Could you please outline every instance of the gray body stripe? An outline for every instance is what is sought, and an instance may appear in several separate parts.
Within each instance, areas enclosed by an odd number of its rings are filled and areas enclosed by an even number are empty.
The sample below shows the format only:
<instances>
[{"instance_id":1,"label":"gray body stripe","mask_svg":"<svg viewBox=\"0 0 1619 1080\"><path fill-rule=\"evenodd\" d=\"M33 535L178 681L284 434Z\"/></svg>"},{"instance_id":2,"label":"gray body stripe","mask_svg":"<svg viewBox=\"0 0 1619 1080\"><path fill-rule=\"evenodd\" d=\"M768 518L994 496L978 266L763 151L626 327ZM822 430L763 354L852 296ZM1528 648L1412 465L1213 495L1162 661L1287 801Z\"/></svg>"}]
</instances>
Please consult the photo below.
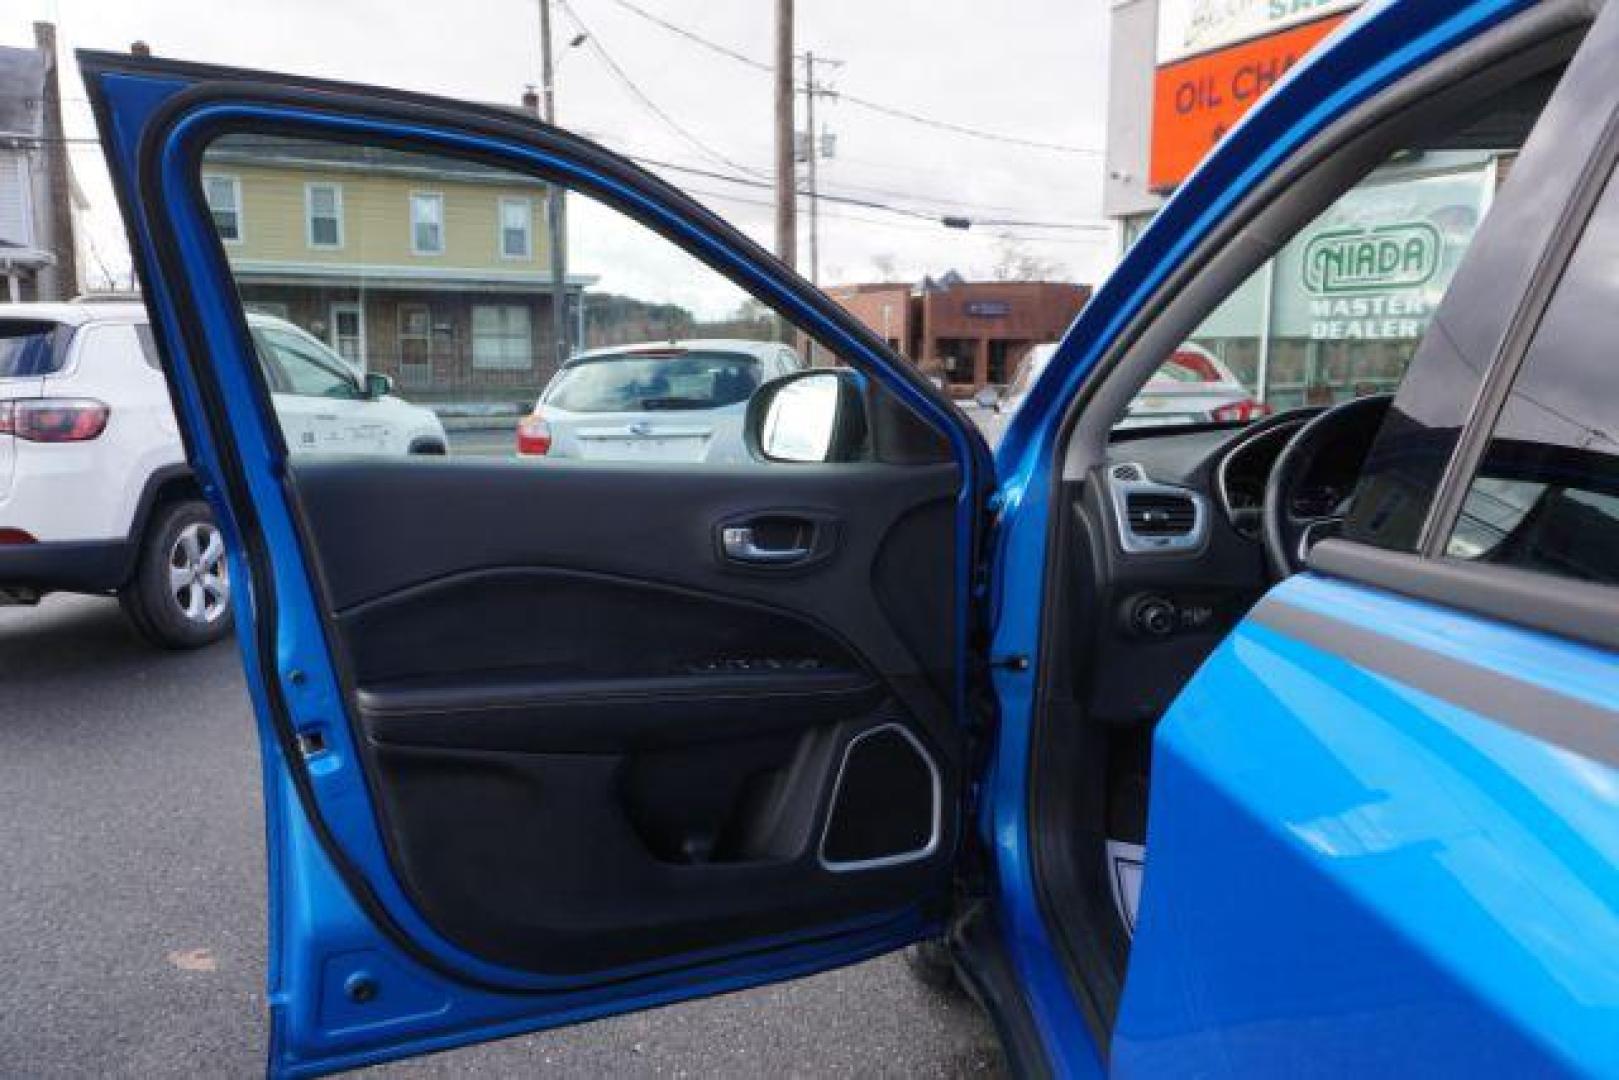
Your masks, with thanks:
<instances>
[{"instance_id":1,"label":"gray body stripe","mask_svg":"<svg viewBox=\"0 0 1619 1080\"><path fill-rule=\"evenodd\" d=\"M1252 621L1528 735L1611 766L1619 767L1619 712L1391 638L1380 633L1268 597L1249 615Z\"/></svg>"}]
</instances>

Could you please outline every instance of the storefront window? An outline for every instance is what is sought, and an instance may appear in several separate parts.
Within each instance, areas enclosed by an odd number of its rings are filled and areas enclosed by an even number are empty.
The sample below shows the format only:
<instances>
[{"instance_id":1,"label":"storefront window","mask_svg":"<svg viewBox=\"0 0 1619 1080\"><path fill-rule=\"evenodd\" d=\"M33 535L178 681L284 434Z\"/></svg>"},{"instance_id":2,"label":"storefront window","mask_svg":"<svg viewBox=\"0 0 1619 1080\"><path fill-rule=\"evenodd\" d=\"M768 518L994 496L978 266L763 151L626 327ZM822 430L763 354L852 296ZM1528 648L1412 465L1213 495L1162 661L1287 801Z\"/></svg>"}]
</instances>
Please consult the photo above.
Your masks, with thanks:
<instances>
[{"instance_id":1,"label":"storefront window","mask_svg":"<svg viewBox=\"0 0 1619 1080\"><path fill-rule=\"evenodd\" d=\"M1493 198L1498 175L1505 174L1498 154L1473 152L1440 152L1412 155L1378 169L1304 229L1205 319L1188 341L1211 355L1244 387L1254 404L1273 410L1325 405L1396 389Z\"/></svg>"}]
</instances>

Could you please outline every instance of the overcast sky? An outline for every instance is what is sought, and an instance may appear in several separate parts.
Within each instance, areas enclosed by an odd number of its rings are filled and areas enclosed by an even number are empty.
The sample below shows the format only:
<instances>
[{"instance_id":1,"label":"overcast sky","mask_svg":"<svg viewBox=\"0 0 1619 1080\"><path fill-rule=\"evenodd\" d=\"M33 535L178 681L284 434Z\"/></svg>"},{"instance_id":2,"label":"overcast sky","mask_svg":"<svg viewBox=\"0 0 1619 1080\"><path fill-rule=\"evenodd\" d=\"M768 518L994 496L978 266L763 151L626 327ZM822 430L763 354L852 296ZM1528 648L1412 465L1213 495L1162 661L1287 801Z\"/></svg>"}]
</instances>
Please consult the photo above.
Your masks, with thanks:
<instances>
[{"instance_id":1,"label":"overcast sky","mask_svg":"<svg viewBox=\"0 0 1619 1080\"><path fill-rule=\"evenodd\" d=\"M385 85L482 101L517 102L526 84L539 81L537 0L6 0L0 19L0 44L30 45L34 19L56 21L63 46L124 50L136 39L148 41L157 55ZM837 90L886 106L1026 140L1092 150L1102 147L1106 96L1106 0L797 0L797 46L844 62L824 77ZM1110 263L1115 240L1100 224L1101 155L1031 148L969 137L823 100L816 116L837 136L836 159L821 165L822 190L929 213L1093 228L1012 228L1029 250L1052 262L1061 277L1092 283ZM767 74L682 39L613 0L554 0L559 48L582 28L689 137L679 134L636 99L589 44L564 53L557 79L559 121L618 150L726 174L770 176L772 85ZM996 259L998 227L980 227L964 232L879 210L822 204L822 283L872 280L886 262L906 281L955 267L970 276L987 272ZM771 0L631 0L643 10L762 62L771 57ZM665 174L768 246L773 238L769 191L684 174ZM74 148L76 173L92 204L92 235L106 263L122 263L122 239L96 146ZM77 73L63 85L70 136L94 134ZM800 267L807 273L806 217L801 211Z\"/></svg>"}]
</instances>

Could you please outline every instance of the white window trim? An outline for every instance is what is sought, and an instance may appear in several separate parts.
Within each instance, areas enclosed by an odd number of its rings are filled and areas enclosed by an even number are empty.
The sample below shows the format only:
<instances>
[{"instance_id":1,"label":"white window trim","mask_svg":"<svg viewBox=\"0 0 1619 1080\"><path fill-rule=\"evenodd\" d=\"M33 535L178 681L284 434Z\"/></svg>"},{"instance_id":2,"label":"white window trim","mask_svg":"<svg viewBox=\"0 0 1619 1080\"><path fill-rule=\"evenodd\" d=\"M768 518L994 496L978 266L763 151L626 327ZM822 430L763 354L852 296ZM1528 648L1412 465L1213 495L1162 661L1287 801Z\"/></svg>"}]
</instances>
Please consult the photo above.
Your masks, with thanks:
<instances>
[{"instance_id":1,"label":"white window trim","mask_svg":"<svg viewBox=\"0 0 1619 1080\"><path fill-rule=\"evenodd\" d=\"M207 184L214 179L228 181L231 187L237 227L235 238L218 237L226 246L236 246L245 243L245 215L243 201L242 183L239 175L226 173L208 172L202 175L205 205L209 211L211 222L213 209L207 200Z\"/></svg>"},{"instance_id":2,"label":"white window trim","mask_svg":"<svg viewBox=\"0 0 1619 1080\"><path fill-rule=\"evenodd\" d=\"M304 184L304 200L306 245L313 250L342 250L345 242L345 229L343 187L341 183L330 181L317 181ZM331 245L316 242L313 229L314 218L313 209L313 195L316 188L330 188L334 194L334 209L337 226L337 241Z\"/></svg>"},{"instance_id":3,"label":"white window trim","mask_svg":"<svg viewBox=\"0 0 1619 1080\"><path fill-rule=\"evenodd\" d=\"M447 209L445 197L442 191L418 190L409 192L408 201L408 224L410 236L410 249L414 255L433 256L443 255L447 248ZM439 206L438 224L439 230L439 245L437 249L425 249L417 246L417 220L415 214L416 200L427 198L435 199Z\"/></svg>"},{"instance_id":4,"label":"white window trim","mask_svg":"<svg viewBox=\"0 0 1619 1080\"><path fill-rule=\"evenodd\" d=\"M533 262L534 256L533 200L523 197L505 196L498 199L497 214L497 253L505 261ZM507 205L521 206L524 214L524 227L525 249L522 254L514 255L507 252L504 244L506 229L505 217Z\"/></svg>"}]
</instances>

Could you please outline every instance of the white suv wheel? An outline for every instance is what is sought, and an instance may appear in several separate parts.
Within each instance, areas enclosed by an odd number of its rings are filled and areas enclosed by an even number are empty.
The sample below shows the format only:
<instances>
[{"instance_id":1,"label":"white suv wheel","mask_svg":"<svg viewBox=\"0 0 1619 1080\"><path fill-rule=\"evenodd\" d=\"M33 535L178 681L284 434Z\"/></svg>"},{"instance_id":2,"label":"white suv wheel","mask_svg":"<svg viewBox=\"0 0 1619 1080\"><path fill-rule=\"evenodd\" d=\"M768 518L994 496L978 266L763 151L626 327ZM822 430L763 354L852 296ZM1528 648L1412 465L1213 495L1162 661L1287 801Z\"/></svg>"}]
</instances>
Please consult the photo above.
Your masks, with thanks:
<instances>
[{"instance_id":1,"label":"white suv wheel","mask_svg":"<svg viewBox=\"0 0 1619 1080\"><path fill-rule=\"evenodd\" d=\"M217 528L210 523L198 522L186 526L176 538L168 557L170 593L184 618L193 623L210 624L217 622L228 611L230 595L223 540Z\"/></svg>"},{"instance_id":2,"label":"white suv wheel","mask_svg":"<svg viewBox=\"0 0 1619 1080\"><path fill-rule=\"evenodd\" d=\"M133 576L118 594L136 629L153 642L166 648L183 649L200 647L225 636L232 624L231 592L223 537L205 502L193 499L162 505L155 510L142 541Z\"/></svg>"}]
</instances>

